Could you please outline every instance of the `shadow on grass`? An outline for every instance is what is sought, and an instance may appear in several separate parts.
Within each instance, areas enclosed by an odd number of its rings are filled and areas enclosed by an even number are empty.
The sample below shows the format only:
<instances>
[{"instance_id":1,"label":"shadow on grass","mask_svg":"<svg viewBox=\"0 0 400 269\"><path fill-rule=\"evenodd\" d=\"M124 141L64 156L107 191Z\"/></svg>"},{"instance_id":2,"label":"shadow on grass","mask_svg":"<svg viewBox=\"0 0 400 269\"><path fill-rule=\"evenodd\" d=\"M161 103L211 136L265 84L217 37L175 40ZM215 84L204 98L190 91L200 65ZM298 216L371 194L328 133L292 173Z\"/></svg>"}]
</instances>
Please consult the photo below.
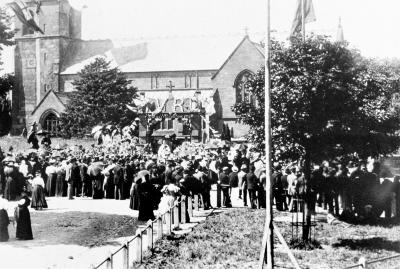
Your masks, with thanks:
<instances>
[{"instance_id":1,"label":"shadow on grass","mask_svg":"<svg viewBox=\"0 0 400 269\"><path fill-rule=\"evenodd\" d=\"M400 241L391 241L381 237L372 237L374 238L358 239L339 239L339 242L332 245L332 247L336 248L343 247L348 248L352 250L365 250L374 251L381 250L394 251L400 253Z\"/></svg>"}]
</instances>

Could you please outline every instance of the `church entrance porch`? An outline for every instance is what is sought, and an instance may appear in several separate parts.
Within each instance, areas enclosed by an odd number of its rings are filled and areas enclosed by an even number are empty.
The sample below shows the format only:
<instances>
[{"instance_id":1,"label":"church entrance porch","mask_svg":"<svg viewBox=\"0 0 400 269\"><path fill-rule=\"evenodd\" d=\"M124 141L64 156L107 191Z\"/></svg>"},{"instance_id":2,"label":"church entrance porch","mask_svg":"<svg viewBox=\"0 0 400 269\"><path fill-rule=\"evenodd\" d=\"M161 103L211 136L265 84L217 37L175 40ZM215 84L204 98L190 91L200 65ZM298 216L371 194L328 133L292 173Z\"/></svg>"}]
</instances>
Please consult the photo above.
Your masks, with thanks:
<instances>
[{"instance_id":1,"label":"church entrance porch","mask_svg":"<svg viewBox=\"0 0 400 269\"><path fill-rule=\"evenodd\" d=\"M42 130L51 135L52 136L59 136L60 134L61 127L61 123L58 116L53 112L48 112L43 115L40 121L40 125L42 126Z\"/></svg>"}]
</instances>

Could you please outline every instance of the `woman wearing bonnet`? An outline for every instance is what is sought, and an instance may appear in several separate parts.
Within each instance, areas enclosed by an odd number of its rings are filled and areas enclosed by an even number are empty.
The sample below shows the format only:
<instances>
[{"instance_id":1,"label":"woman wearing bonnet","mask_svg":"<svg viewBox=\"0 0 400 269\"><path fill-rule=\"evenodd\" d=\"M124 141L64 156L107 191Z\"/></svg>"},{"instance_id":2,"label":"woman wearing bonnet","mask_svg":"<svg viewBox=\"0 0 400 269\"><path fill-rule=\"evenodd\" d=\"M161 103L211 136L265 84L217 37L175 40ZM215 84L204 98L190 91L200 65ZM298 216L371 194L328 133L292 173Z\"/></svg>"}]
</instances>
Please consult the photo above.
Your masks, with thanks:
<instances>
[{"instance_id":1,"label":"woman wearing bonnet","mask_svg":"<svg viewBox=\"0 0 400 269\"><path fill-rule=\"evenodd\" d=\"M35 209L36 210L42 210L43 208L47 208L47 201L46 203L44 188L45 184L40 172L41 171L37 171L32 183L33 188L32 195L32 202L31 207Z\"/></svg>"}]
</instances>

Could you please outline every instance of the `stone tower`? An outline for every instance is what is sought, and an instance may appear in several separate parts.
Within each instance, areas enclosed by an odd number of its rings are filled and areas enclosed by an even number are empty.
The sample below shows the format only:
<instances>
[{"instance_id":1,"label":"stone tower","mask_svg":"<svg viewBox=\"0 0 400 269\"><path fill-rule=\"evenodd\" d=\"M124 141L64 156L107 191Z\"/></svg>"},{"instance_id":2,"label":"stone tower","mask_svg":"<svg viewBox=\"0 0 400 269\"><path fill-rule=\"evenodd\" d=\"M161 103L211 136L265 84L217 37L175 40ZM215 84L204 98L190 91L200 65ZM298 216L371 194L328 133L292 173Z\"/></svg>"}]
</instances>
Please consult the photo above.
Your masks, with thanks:
<instances>
[{"instance_id":1,"label":"stone tower","mask_svg":"<svg viewBox=\"0 0 400 269\"><path fill-rule=\"evenodd\" d=\"M36 109L40 104L44 97L51 91L57 93L60 88L60 72L62 67L67 60L68 50L69 45L75 41L81 40L81 16L80 12L72 8L67 0L47 0L35 1L25 0L26 5L35 13L37 23L45 34L35 33L24 25L17 19L15 19L15 25L18 31L15 37L15 65L16 89L13 93L12 101L13 117L13 134L19 134L24 127L28 127L32 122L37 120L33 115Z\"/></svg>"}]
</instances>

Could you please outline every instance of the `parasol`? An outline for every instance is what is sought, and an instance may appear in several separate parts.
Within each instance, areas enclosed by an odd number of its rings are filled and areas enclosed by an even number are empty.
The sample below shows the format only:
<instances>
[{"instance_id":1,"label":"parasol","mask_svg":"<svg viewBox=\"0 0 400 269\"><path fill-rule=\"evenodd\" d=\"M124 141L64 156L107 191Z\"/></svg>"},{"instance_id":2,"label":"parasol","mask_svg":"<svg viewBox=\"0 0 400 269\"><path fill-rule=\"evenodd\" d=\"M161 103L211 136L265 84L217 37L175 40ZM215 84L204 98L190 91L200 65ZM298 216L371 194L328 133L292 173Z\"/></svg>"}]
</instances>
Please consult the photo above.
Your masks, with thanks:
<instances>
[{"instance_id":1,"label":"parasol","mask_svg":"<svg viewBox=\"0 0 400 269\"><path fill-rule=\"evenodd\" d=\"M95 134L102 130L103 128L103 126L95 126L92 130L91 134Z\"/></svg>"}]
</instances>

